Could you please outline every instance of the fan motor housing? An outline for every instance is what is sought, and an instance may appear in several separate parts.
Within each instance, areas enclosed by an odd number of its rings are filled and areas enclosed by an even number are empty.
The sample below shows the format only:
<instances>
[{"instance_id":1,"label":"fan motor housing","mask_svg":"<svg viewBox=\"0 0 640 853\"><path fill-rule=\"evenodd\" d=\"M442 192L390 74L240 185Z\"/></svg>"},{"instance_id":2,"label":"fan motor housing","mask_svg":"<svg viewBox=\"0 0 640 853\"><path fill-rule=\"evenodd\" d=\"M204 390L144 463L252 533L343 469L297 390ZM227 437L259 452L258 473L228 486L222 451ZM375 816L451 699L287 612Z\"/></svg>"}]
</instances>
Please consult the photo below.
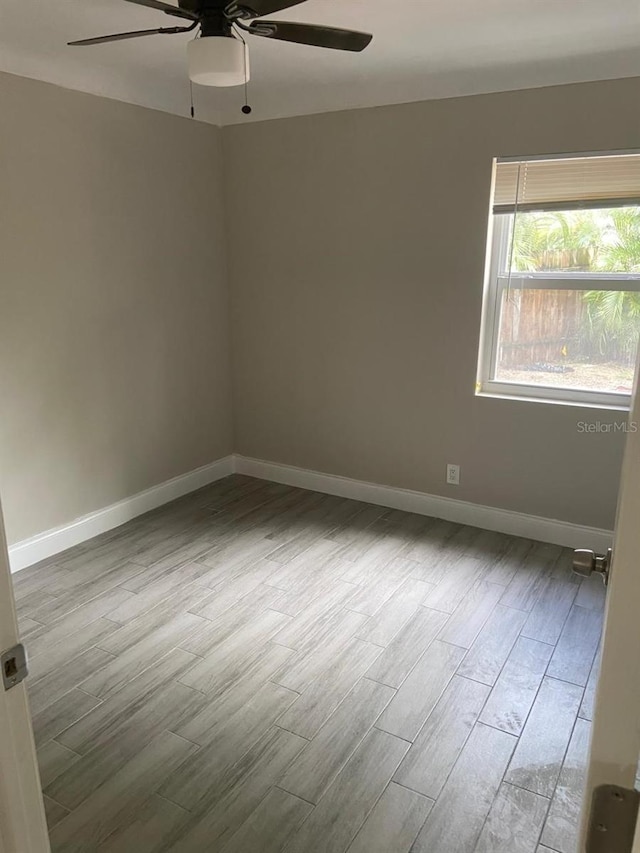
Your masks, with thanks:
<instances>
[{"instance_id":1,"label":"fan motor housing","mask_svg":"<svg viewBox=\"0 0 640 853\"><path fill-rule=\"evenodd\" d=\"M178 6L188 12L194 12L201 16L200 23L200 34L203 36L232 36L233 32L231 28L231 24L225 15L225 9L229 4L229 0L178 0Z\"/></svg>"},{"instance_id":2,"label":"fan motor housing","mask_svg":"<svg viewBox=\"0 0 640 853\"><path fill-rule=\"evenodd\" d=\"M178 0L178 6L186 11L198 13L205 13L209 11L223 13L224 10L229 3L229 0Z\"/></svg>"},{"instance_id":3,"label":"fan motor housing","mask_svg":"<svg viewBox=\"0 0 640 853\"><path fill-rule=\"evenodd\" d=\"M201 34L203 37L210 36L232 36L232 29L231 24L225 15L225 10L229 3L229 0L179 0L179 7L188 11L193 12L201 16Z\"/></svg>"}]
</instances>

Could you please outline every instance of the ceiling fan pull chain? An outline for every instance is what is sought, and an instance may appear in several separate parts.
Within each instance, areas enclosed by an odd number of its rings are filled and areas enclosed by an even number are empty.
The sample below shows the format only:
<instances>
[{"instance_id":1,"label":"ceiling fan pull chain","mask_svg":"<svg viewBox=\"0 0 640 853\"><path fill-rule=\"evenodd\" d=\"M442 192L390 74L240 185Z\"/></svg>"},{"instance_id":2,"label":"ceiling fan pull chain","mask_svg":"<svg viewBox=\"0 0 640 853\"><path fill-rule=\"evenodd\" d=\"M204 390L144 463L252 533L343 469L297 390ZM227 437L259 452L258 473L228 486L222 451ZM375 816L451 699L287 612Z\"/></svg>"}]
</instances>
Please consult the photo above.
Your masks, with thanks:
<instances>
[{"instance_id":1,"label":"ceiling fan pull chain","mask_svg":"<svg viewBox=\"0 0 640 853\"><path fill-rule=\"evenodd\" d=\"M248 104L248 85L249 79L247 59L248 53L248 48L247 43L241 31L243 29L248 29L237 21L234 21L235 33L243 45L244 82L244 100L245 102L241 109L242 113L246 115L250 115L252 111L252 107Z\"/></svg>"},{"instance_id":2,"label":"ceiling fan pull chain","mask_svg":"<svg viewBox=\"0 0 640 853\"><path fill-rule=\"evenodd\" d=\"M193 84L191 80L189 80L190 92L190 114L192 119L196 118L195 117L194 103L193 94Z\"/></svg>"},{"instance_id":3,"label":"ceiling fan pull chain","mask_svg":"<svg viewBox=\"0 0 640 853\"><path fill-rule=\"evenodd\" d=\"M243 114L248 115L252 113L252 109L248 102L248 83L247 60L247 46L245 40L241 36L244 47L244 85L245 103L242 109Z\"/></svg>"}]
</instances>

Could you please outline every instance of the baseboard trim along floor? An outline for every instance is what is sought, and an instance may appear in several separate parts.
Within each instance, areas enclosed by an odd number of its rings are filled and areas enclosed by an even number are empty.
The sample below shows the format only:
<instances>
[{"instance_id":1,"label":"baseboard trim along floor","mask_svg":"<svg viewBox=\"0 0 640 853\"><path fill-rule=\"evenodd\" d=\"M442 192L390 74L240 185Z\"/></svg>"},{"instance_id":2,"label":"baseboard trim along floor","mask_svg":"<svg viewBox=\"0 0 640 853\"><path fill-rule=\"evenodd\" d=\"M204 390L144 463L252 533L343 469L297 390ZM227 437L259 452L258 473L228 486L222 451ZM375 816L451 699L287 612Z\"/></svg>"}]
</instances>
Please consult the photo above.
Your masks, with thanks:
<instances>
[{"instance_id":1,"label":"baseboard trim along floor","mask_svg":"<svg viewBox=\"0 0 640 853\"><path fill-rule=\"evenodd\" d=\"M60 527L46 531L9 547L11 572L17 571L97 536L149 511L233 473L238 473L283 484L441 519L493 531L572 548L588 548L605 553L612 541L612 531L584 526L400 488L367 482L238 455L230 455L200 468L174 478Z\"/></svg>"},{"instance_id":2,"label":"baseboard trim along floor","mask_svg":"<svg viewBox=\"0 0 640 853\"><path fill-rule=\"evenodd\" d=\"M603 553L612 544L613 531L585 526L457 500L416 491L376 484L237 455L235 459L235 472L262 479L423 515L484 529L571 548L589 548Z\"/></svg>"},{"instance_id":3,"label":"baseboard trim along floor","mask_svg":"<svg viewBox=\"0 0 640 853\"><path fill-rule=\"evenodd\" d=\"M75 520L68 524L44 532L8 547L11 571L15 572L81 543L121 525L147 512L234 473L234 457L230 455L219 460L171 479L137 494Z\"/></svg>"}]
</instances>

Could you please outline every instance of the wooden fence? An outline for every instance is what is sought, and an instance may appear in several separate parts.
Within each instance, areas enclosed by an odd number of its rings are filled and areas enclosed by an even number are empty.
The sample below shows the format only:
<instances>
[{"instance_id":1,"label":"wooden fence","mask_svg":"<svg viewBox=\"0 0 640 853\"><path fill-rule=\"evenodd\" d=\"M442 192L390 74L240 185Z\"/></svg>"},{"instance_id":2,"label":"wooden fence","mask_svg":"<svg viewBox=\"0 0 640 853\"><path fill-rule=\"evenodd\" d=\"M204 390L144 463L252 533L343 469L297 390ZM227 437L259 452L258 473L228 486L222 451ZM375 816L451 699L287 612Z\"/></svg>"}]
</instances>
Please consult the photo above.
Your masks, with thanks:
<instances>
[{"instance_id":1,"label":"wooden fence","mask_svg":"<svg viewBox=\"0 0 640 853\"><path fill-rule=\"evenodd\" d=\"M615 338L604 340L592 334L588 308L582 291L521 289L514 288L504 293L501 320L499 362L503 368L521 369L548 364L560 366L565 363L615 361L621 364L633 363L634 353L616 342Z\"/></svg>"},{"instance_id":2,"label":"wooden fence","mask_svg":"<svg viewBox=\"0 0 640 853\"><path fill-rule=\"evenodd\" d=\"M584 328L588 323L587 307L580 291L556 290L511 289L505 292L503 298L500 343L500 364L506 368L520 368L538 364L558 364L583 359L587 354L584 350Z\"/></svg>"}]
</instances>

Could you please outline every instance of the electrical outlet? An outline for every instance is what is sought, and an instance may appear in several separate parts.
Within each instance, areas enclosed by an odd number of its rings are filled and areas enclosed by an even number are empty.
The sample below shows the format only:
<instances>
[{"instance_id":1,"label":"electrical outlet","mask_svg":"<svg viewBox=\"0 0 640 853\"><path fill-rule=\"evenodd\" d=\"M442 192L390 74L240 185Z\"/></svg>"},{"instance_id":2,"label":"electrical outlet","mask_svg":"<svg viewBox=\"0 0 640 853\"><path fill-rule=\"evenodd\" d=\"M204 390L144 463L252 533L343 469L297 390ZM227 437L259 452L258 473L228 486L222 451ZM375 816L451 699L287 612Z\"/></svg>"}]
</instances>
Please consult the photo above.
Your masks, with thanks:
<instances>
[{"instance_id":1,"label":"electrical outlet","mask_svg":"<svg viewBox=\"0 0 640 853\"><path fill-rule=\"evenodd\" d=\"M460 485L460 466L456 464L447 464L447 483L453 485Z\"/></svg>"}]
</instances>

